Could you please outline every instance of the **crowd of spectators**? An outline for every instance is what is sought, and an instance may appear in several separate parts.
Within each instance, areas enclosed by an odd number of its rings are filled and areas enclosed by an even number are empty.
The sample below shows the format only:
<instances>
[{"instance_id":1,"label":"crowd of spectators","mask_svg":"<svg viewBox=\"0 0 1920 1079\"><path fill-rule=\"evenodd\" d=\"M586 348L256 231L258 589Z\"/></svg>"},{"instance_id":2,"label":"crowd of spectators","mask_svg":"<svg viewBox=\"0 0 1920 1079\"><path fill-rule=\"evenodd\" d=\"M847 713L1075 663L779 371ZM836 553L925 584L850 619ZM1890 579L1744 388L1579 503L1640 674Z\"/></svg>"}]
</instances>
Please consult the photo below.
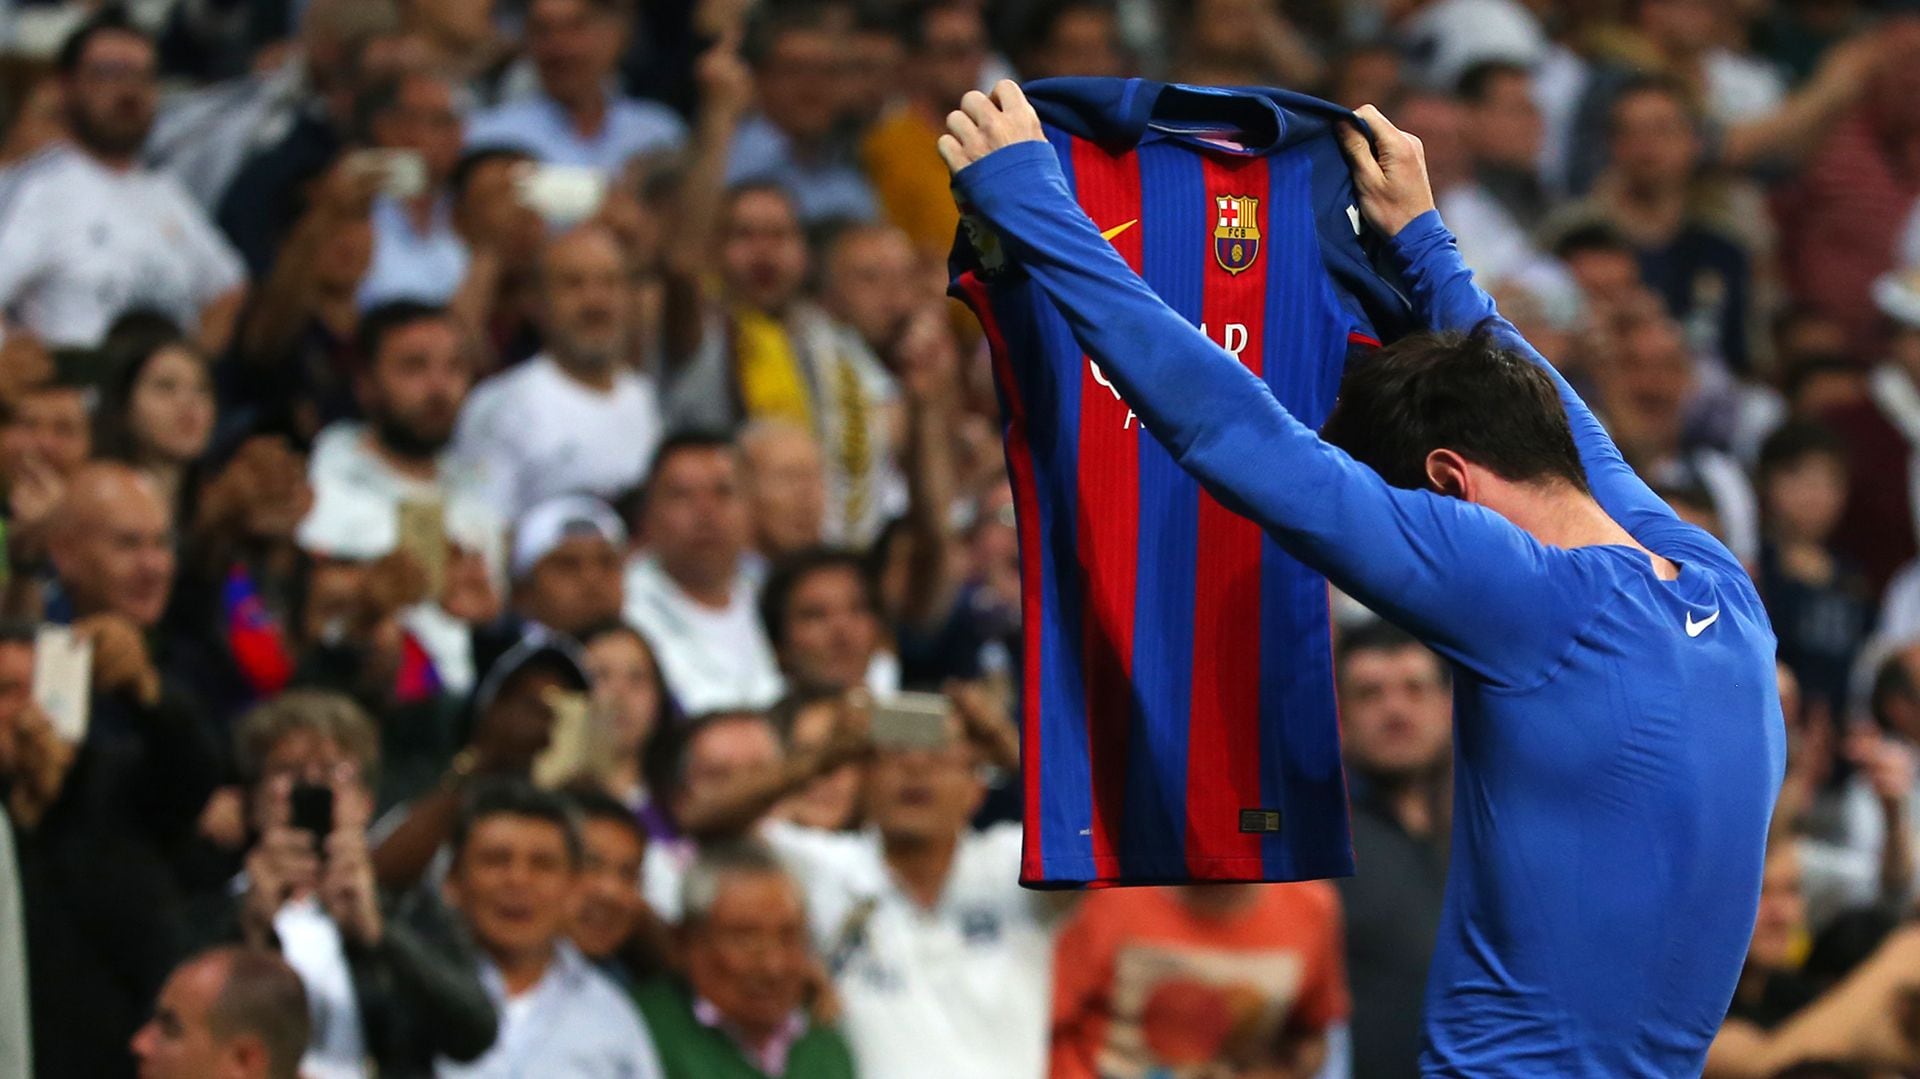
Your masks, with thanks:
<instances>
[{"instance_id":1,"label":"crowd of spectators","mask_svg":"<svg viewBox=\"0 0 1920 1079\"><path fill-rule=\"evenodd\" d=\"M1920 18L1890 0L187 0L13 0L0 21L0 1075L57 1079L392 1076L893 1079L1151 1076L1388 1079L1416 1074L1425 973L1444 893L1451 798L1450 670L1417 642L1340 601L1337 670L1359 876L1331 883L1031 893L1018 888L1020 570L992 378L977 328L943 296L957 216L933 141L961 94L1005 76L1142 75L1203 84L1283 86L1382 110L1423 139L1443 215L1504 311L1592 400L1629 459L1683 515L1715 532L1749 565L1774 616L1791 756L1747 971L1707 1067L1709 1076L1880 1076L1920 1066L1920 776ZM873 715L902 689L944 694L948 715L916 741L884 737Z\"/></svg>"}]
</instances>

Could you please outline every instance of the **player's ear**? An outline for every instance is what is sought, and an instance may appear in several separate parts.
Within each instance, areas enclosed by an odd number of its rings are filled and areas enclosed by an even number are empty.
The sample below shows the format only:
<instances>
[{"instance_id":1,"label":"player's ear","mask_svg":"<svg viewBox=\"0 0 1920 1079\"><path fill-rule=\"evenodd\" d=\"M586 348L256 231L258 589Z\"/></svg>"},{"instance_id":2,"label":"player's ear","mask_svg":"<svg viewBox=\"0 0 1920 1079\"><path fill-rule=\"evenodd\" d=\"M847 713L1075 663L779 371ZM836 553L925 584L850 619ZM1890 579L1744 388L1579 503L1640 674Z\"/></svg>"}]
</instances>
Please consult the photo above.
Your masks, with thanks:
<instances>
[{"instance_id":1,"label":"player's ear","mask_svg":"<svg viewBox=\"0 0 1920 1079\"><path fill-rule=\"evenodd\" d=\"M1447 449L1436 449L1429 452L1425 461L1425 472L1430 489L1442 495L1472 501L1472 478L1465 459L1455 452Z\"/></svg>"}]
</instances>

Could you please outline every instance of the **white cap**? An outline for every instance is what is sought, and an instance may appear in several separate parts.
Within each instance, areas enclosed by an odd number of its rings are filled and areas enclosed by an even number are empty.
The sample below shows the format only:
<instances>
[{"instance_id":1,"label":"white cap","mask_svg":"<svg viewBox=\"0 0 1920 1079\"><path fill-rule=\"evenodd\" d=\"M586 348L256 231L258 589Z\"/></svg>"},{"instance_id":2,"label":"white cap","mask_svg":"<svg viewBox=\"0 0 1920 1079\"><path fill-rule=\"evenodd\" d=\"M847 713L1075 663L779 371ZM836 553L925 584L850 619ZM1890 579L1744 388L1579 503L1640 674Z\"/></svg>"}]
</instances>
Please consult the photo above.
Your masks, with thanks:
<instances>
[{"instance_id":1,"label":"white cap","mask_svg":"<svg viewBox=\"0 0 1920 1079\"><path fill-rule=\"evenodd\" d=\"M1872 285L1872 294L1876 304L1883 313L1908 327L1920 328L1920 268L1909 268L1889 272L1880 276Z\"/></svg>"},{"instance_id":2,"label":"white cap","mask_svg":"<svg viewBox=\"0 0 1920 1079\"><path fill-rule=\"evenodd\" d=\"M627 541L627 532L618 515L601 500L585 495L566 495L547 500L528 510L516 523L511 556L511 573L515 581L524 578L539 561L570 537L586 533L597 534L618 549Z\"/></svg>"}]
</instances>

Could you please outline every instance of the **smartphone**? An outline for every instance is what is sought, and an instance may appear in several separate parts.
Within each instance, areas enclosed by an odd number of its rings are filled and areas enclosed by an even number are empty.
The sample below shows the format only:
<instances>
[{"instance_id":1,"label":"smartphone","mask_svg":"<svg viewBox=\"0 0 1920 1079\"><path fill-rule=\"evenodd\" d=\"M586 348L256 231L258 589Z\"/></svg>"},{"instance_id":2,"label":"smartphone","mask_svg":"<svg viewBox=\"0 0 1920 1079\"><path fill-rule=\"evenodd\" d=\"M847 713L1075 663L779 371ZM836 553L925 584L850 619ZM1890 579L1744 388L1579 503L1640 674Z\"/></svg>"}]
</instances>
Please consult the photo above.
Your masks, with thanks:
<instances>
[{"instance_id":1,"label":"smartphone","mask_svg":"<svg viewBox=\"0 0 1920 1079\"><path fill-rule=\"evenodd\" d=\"M545 698L554 715L547 746L535 759L532 766L532 779L536 786L554 790L576 779L591 763L594 742L590 701L586 694L555 687L548 691Z\"/></svg>"},{"instance_id":2,"label":"smartphone","mask_svg":"<svg viewBox=\"0 0 1920 1079\"><path fill-rule=\"evenodd\" d=\"M567 225L584 220L598 211L607 193L609 182L601 171L592 167L548 164L531 164L519 173L515 180L516 195L521 204L532 210L550 225Z\"/></svg>"},{"instance_id":3,"label":"smartphone","mask_svg":"<svg viewBox=\"0 0 1920 1079\"><path fill-rule=\"evenodd\" d=\"M324 842L325 837L332 833L334 825L334 792L330 786L297 783L290 792L290 826L296 829L306 831L315 836L317 844Z\"/></svg>"},{"instance_id":4,"label":"smartphone","mask_svg":"<svg viewBox=\"0 0 1920 1079\"><path fill-rule=\"evenodd\" d=\"M84 740L88 729L91 685L92 640L78 637L69 626L48 624L40 626L36 633L32 691L34 701L47 716L54 733L70 745L78 745Z\"/></svg>"},{"instance_id":5,"label":"smartphone","mask_svg":"<svg viewBox=\"0 0 1920 1079\"><path fill-rule=\"evenodd\" d=\"M425 193L428 179L425 159L418 151L403 149L362 149L349 154L347 167L356 172L377 177L381 192L395 199L410 199Z\"/></svg>"},{"instance_id":6,"label":"smartphone","mask_svg":"<svg viewBox=\"0 0 1920 1079\"><path fill-rule=\"evenodd\" d=\"M436 498L401 501L396 508L398 549L412 557L426 572L429 599L438 599L443 593L447 571L448 549L444 503Z\"/></svg>"},{"instance_id":7,"label":"smartphone","mask_svg":"<svg viewBox=\"0 0 1920 1079\"><path fill-rule=\"evenodd\" d=\"M953 737L951 722L952 706L946 697L936 693L904 692L877 704L872 715L870 730L873 743L880 749L936 749L949 744Z\"/></svg>"}]
</instances>

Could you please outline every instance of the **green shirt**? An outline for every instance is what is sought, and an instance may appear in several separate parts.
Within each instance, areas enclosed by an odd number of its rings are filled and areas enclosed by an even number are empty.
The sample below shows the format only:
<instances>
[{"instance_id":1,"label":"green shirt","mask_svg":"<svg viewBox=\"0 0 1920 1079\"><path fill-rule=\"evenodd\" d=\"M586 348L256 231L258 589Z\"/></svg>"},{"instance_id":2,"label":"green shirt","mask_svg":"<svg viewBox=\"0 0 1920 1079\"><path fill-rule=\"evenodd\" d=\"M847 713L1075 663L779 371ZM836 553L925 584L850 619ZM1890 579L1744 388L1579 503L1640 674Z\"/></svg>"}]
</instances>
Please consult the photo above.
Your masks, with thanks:
<instances>
[{"instance_id":1,"label":"green shirt","mask_svg":"<svg viewBox=\"0 0 1920 1079\"><path fill-rule=\"evenodd\" d=\"M730 1035L701 1023L694 1014L692 997L682 982L658 978L635 989L634 996L650 1030L667 1079L855 1079L856 1073L848 1045L836 1030L811 1023L789 1050L785 1072L771 1077L745 1056Z\"/></svg>"}]
</instances>

